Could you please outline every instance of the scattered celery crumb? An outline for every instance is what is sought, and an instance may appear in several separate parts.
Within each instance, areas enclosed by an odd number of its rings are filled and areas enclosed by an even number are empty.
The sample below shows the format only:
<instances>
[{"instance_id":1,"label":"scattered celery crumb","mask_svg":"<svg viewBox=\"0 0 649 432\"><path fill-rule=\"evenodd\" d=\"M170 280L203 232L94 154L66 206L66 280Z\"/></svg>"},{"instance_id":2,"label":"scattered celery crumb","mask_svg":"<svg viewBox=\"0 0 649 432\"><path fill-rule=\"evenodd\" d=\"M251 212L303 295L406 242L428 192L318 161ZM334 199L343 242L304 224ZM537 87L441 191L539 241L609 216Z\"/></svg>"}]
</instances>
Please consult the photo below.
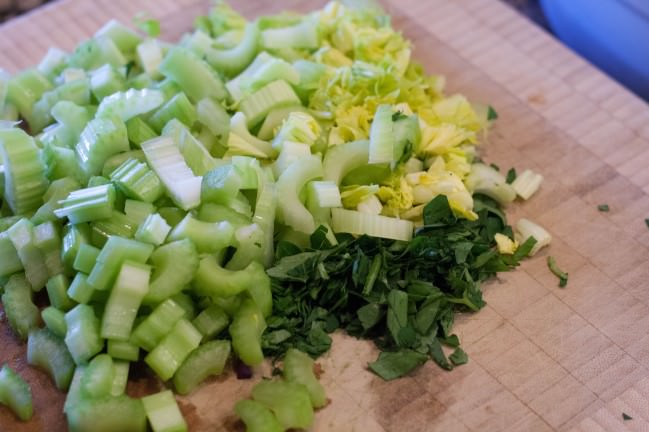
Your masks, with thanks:
<instances>
[{"instance_id":1,"label":"scattered celery crumb","mask_svg":"<svg viewBox=\"0 0 649 432\"><path fill-rule=\"evenodd\" d=\"M608 212L610 209L608 204L600 204L602 205L598 205L597 208L600 212Z\"/></svg>"}]
</instances>

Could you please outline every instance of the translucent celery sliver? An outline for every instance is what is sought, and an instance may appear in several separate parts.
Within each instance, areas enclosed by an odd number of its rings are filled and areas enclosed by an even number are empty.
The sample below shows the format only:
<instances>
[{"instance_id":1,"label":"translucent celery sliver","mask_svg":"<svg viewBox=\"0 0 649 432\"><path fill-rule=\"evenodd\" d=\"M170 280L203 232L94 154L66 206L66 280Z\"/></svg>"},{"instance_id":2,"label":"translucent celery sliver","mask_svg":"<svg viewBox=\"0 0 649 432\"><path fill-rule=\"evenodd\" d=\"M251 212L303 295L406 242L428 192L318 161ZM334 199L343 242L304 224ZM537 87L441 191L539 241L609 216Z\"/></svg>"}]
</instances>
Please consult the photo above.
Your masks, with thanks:
<instances>
[{"instance_id":1,"label":"translucent celery sliver","mask_svg":"<svg viewBox=\"0 0 649 432\"><path fill-rule=\"evenodd\" d=\"M48 183L45 174L45 165L40 157L39 150L33 138L20 129L12 128L10 129L0 129L0 158L3 162L4 170L4 198L14 214L21 215L35 210L43 203L42 198L47 189Z\"/></svg>"},{"instance_id":2,"label":"translucent celery sliver","mask_svg":"<svg viewBox=\"0 0 649 432\"><path fill-rule=\"evenodd\" d=\"M146 415L141 400L123 396L108 396L103 398L91 399L86 398L70 406L66 412L70 432L82 432L86 431L101 432L127 431L132 432L146 432Z\"/></svg>"},{"instance_id":3,"label":"translucent celery sliver","mask_svg":"<svg viewBox=\"0 0 649 432\"><path fill-rule=\"evenodd\" d=\"M163 244L168 235L171 230L171 228L163 218L157 213L149 215L139 227L135 234L135 239L142 242L152 244L156 246Z\"/></svg>"},{"instance_id":4,"label":"translucent celery sliver","mask_svg":"<svg viewBox=\"0 0 649 432\"><path fill-rule=\"evenodd\" d=\"M185 432L189 429L182 415L172 392L168 390L159 393L143 397L142 402L147 416L153 432Z\"/></svg>"},{"instance_id":5,"label":"translucent celery sliver","mask_svg":"<svg viewBox=\"0 0 649 432\"><path fill-rule=\"evenodd\" d=\"M264 358L261 346L261 337L266 328L266 322L260 309L252 300L246 299L242 303L235 315L229 329L232 340L232 347L242 361L249 366L255 366L261 364Z\"/></svg>"},{"instance_id":6,"label":"translucent celery sliver","mask_svg":"<svg viewBox=\"0 0 649 432\"><path fill-rule=\"evenodd\" d=\"M99 331L100 323L92 307L84 304L79 304L65 314L65 319L67 326L67 332L64 340L70 354L76 364L84 364L96 354L100 352L104 346L104 341L101 339Z\"/></svg>"},{"instance_id":7,"label":"translucent celery sliver","mask_svg":"<svg viewBox=\"0 0 649 432\"><path fill-rule=\"evenodd\" d=\"M163 59L163 53L159 42L154 39L149 39L139 44L136 49L138 62L148 76L153 79L157 79L161 77L159 67Z\"/></svg>"},{"instance_id":8,"label":"translucent celery sliver","mask_svg":"<svg viewBox=\"0 0 649 432\"><path fill-rule=\"evenodd\" d=\"M0 370L0 403L9 407L14 414L22 421L26 421L30 420L33 414L32 394L28 383L5 363Z\"/></svg>"},{"instance_id":9,"label":"translucent celery sliver","mask_svg":"<svg viewBox=\"0 0 649 432\"><path fill-rule=\"evenodd\" d=\"M114 20L110 20L94 34L99 37L107 37L111 39L120 51L124 54L132 54L139 43L141 42L142 38L137 33L118 21Z\"/></svg>"},{"instance_id":10,"label":"translucent celery sliver","mask_svg":"<svg viewBox=\"0 0 649 432\"><path fill-rule=\"evenodd\" d=\"M107 343L107 351L110 356L114 359L118 359L128 361L137 361L139 358L139 346L129 341L121 341L113 339L109 339Z\"/></svg>"},{"instance_id":11,"label":"translucent celery sliver","mask_svg":"<svg viewBox=\"0 0 649 432\"><path fill-rule=\"evenodd\" d=\"M174 326L171 330L153 350L145 357L145 361L156 373L163 381L170 379L190 353L199 345L203 335L188 321L181 318Z\"/></svg>"},{"instance_id":12,"label":"translucent celery sliver","mask_svg":"<svg viewBox=\"0 0 649 432\"><path fill-rule=\"evenodd\" d=\"M188 49L179 46L170 50L166 55L159 67L160 72L165 76L171 79L178 84L187 95L196 102L204 98L209 97L219 100L224 100L227 96L227 92L221 79L208 64Z\"/></svg>"},{"instance_id":13,"label":"translucent celery sliver","mask_svg":"<svg viewBox=\"0 0 649 432\"><path fill-rule=\"evenodd\" d=\"M313 232L316 228L313 216L306 208L300 199L299 194L303 187L310 181L323 177L323 169L321 159L317 156L309 156L297 160L290 165L282 174L277 181L277 188L278 196L283 197L278 202L278 218L297 231L303 232L309 234Z\"/></svg>"},{"instance_id":14,"label":"translucent celery sliver","mask_svg":"<svg viewBox=\"0 0 649 432\"><path fill-rule=\"evenodd\" d=\"M282 80L278 80L270 83L253 93L245 97L240 104L240 109L247 119L247 124L249 128L254 126L261 122L271 110L285 106L300 104L300 100L289 84Z\"/></svg>"},{"instance_id":15,"label":"translucent celery sliver","mask_svg":"<svg viewBox=\"0 0 649 432\"><path fill-rule=\"evenodd\" d=\"M314 49L319 48L318 25L312 19L305 18L298 23L292 26L279 28L272 28L263 31L261 35L262 45L267 49L301 48L302 49Z\"/></svg>"},{"instance_id":16,"label":"translucent celery sliver","mask_svg":"<svg viewBox=\"0 0 649 432\"><path fill-rule=\"evenodd\" d=\"M250 23L245 26L243 38L238 45L228 50L210 49L205 52L206 60L211 66L217 70L222 71L229 76L237 74L249 65L257 53L259 45L260 32L256 24Z\"/></svg>"},{"instance_id":17,"label":"translucent celery sliver","mask_svg":"<svg viewBox=\"0 0 649 432\"><path fill-rule=\"evenodd\" d=\"M324 180L334 182L338 185L340 185L345 175L354 169L367 164L369 159L369 141L362 140L343 144L330 148L327 152L323 160Z\"/></svg>"},{"instance_id":18,"label":"translucent celery sliver","mask_svg":"<svg viewBox=\"0 0 649 432\"><path fill-rule=\"evenodd\" d=\"M107 64L92 72L90 80L90 88L96 99L100 101L106 97L118 92L125 90L126 84L124 78L110 65Z\"/></svg>"},{"instance_id":19,"label":"translucent celery sliver","mask_svg":"<svg viewBox=\"0 0 649 432\"><path fill-rule=\"evenodd\" d=\"M384 216L358 212L353 210L348 210L340 208L334 208L332 211L332 227L335 232L344 232L359 235L365 235L396 240L408 241L412 239L414 224L408 220L398 219Z\"/></svg>"},{"instance_id":20,"label":"translucent celery sliver","mask_svg":"<svg viewBox=\"0 0 649 432\"><path fill-rule=\"evenodd\" d=\"M12 243L25 270L25 276L34 291L40 291L45 285L49 277L44 255L40 249L35 245L33 233L34 226L28 219L22 218L7 230L8 237Z\"/></svg>"},{"instance_id":21,"label":"translucent celery sliver","mask_svg":"<svg viewBox=\"0 0 649 432\"><path fill-rule=\"evenodd\" d=\"M104 164L108 158L118 153L130 150L125 124L122 121L114 117L99 117L90 121L85 127L82 132L78 142L75 147L77 159L85 174L89 177L101 173ZM113 96L104 99L105 102Z\"/></svg>"},{"instance_id":22,"label":"translucent celery sliver","mask_svg":"<svg viewBox=\"0 0 649 432\"><path fill-rule=\"evenodd\" d=\"M371 164L392 162L394 155L394 134L392 118L392 109L390 105L379 105L376 109L370 130L369 157L368 161Z\"/></svg>"},{"instance_id":23,"label":"translucent celery sliver","mask_svg":"<svg viewBox=\"0 0 649 432\"><path fill-rule=\"evenodd\" d=\"M152 89L144 89L140 90L132 89L126 90L128 91L115 93L103 99L100 104L97 110L96 117L101 118L107 118L115 116L125 122L139 115L147 113L159 107L164 103L164 99L163 95L160 91Z\"/></svg>"},{"instance_id":24,"label":"translucent celery sliver","mask_svg":"<svg viewBox=\"0 0 649 432\"><path fill-rule=\"evenodd\" d=\"M124 395L127 386L128 380L128 376L130 367L130 363L127 361L113 361L114 371L114 376L110 392L110 395L115 396L119 396Z\"/></svg>"},{"instance_id":25,"label":"translucent celery sliver","mask_svg":"<svg viewBox=\"0 0 649 432\"><path fill-rule=\"evenodd\" d=\"M141 145L150 166L158 176L162 182L169 196L178 206L184 210L188 210L197 207L200 203L201 186L202 178L194 175L182 156L181 152L170 137L162 137L148 141Z\"/></svg>"},{"instance_id":26,"label":"translucent celery sliver","mask_svg":"<svg viewBox=\"0 0 649 432\"><path fill-rule=\"evenodd\" d=\"M59 309L52 306L49 306L41 311L41 316L47 328L53 333L57 336L61 338L65 337L67 326L65 320L65 313Z\"/></svg>"},{"instance_id":27,"label":"translucent celery sliver","mask_svg":"<svg viewBox=\"0 0 649 432\"><path fill-rule=\"evenodd\" d=\"M32 289L23 274L18 273L10 277L4 287L4 292L1 298L7 320L12 330L18 335L21 340L25 340L31 330L38 328L40 323L39 310L32 300Z\"/></svg>"},{"instance_id":28,"label":"translucent celery sliver","mask_svg":"<svg viewBox=\"0 0 649 432\"><path fill-rule=\"evenodd\" d=\"M179 305L171 299L167 299L158 305L134 330L131 336L131 342L141 347L147 351L152 351L159 343L165 335L169 333L178 320L180 320L185 314L185 310Z\"/></svg>"},{"instance_id":29,"label":"translucent celery sliver","mask_svg":"<svg viewBox=\"0 0 649 432\"><path fill-rule=\"evenodd\" d=\"M63 340L55 335L50 331L45 329L30 331L27 346L27 360L28 364L39 367L48 373L53 379L56 387L60 390L64 391L68 389L75 369L75 364Z\"/></svg>"},{"instance_id":30,"label":"translucent celery sliver","mask_svg":"<svg viewBox=\"0 0 649 432\"><path fill-rule=\"evenodd\" d=\"M313 421L314 413L309 394L303 385L279 380L271 381L260 381L252 390L252 396L254 400L269 408L274 413L278 420L285 429L298 428L308 429Z\"/></svg>"},{"instance_id":31,"label":"translucent celery sliver","mask_svg":"<svg viewBox=\"0 0 649 432\"><path fill-rule=\"evenodd\" d=\"M217 340L207 342L200 346L191 353L174 375L173 380L176 391L181 394L187 394L192 391L209 376L216 376L221 374L229 357L231 349L230 342L225 340Z\"/></svg>"},{"instance_id":32,"label":"translucent celery sliver","mask_svg":"<svg viewBox=\"0 0 649 432\"><path fill-rule=\"evenodd\" d=\"M283 432L285 429L275 416L272 411L260 403L252 400L241 400L235 404L235 413L239 416L246 426L246 432Z\"/></svg>"},{"instance_id":33,"label":"translucent celery sliver","mask_svg":"<svg viewBox=\"0 0 649 432\"><path fill-rule=\"evenodd\" d=\"M102 338L128 341L134 321L141 303L149 288L149 281L151 270L149 266L143 264L125 261L122 266L115 283L109 295L104 312L102 320L101 333Z\"/></svg>"},{"instance_id":34,"label":"translucent celery sliver","mask_svg":"<svg viewBox=\"0 0 649 432\"><path fill-rule=\"evenodd\" d=\"M112 358L106 354L99 354L92 359L85 368L84 372L81 378L80 386L81 396L89 398L99 398L110 395L115 374L114 364Z\"/></svg>"},{"instance_id":35,"label":"translucent celery sliver","mask_svg":"<svg viewBox=\"0 0 649 432\"><path fill-rule=\"evenodd\" d=\"M202 333L204 340L215 336L229 325L229 317L221 307L215 304L212 304L198 314L191 323Z\"/></svg>"},{"instance_id":36,"label":"translucent celery sliver","mask_svg":"<svg viewBox=\"0 0 649 432\"><path fill-rule=\"evenodd\" d=\"M226 143L227 149L226 155L229 156L237 155L250 156L262 159L266 159L271 157L275 153L271 144L255 137L250 133L247 126L248 122L245 114L241 112L237 112L230 120L230 132Z\"/></svg>"},{"instance_id":37,"label":"translucent celery sliver","mask_svg":"<svg viewBox=\"0 0 649 432\"><path fill-rule=\"evenodd\" d=\"M283 376L288 381L304 385L310 396L312 405L316 408L324 407L327 403L327 399L324 388L317 379L314 373L314 361L310 356L294 348L290 348L285 354L283 366Z\"/></svg>"},{"instance_id":38,"label":"translucent celery sliver","mask_svg":"<svg viewBox=\"0 0 649 432\"><path fill-rule=\"evenodd\" d=\"M165 244L154 251L151 257L151 261L154 265L154 269L151 281L150 289L144 300L145 304L156 304L172 296L177 294L191 282L199 265L199 256L196 247L192 241L188 239L183 239Z\"/></svg>"},{"instance_id":39,"label":"translucent celery sliver","mask_svg":"<svg viewBox=\"0 0 649 432\"><path fill-rule=\"evenodd\" d=\"M64 200L60 201L60 208L54 210L54 214L59 218L67 217L72 224L77 224L111 217L114 208L116 196L115 190L113 184L104 184L104 185L87 188L71 192Z\"/></svg>"}]
</instances>

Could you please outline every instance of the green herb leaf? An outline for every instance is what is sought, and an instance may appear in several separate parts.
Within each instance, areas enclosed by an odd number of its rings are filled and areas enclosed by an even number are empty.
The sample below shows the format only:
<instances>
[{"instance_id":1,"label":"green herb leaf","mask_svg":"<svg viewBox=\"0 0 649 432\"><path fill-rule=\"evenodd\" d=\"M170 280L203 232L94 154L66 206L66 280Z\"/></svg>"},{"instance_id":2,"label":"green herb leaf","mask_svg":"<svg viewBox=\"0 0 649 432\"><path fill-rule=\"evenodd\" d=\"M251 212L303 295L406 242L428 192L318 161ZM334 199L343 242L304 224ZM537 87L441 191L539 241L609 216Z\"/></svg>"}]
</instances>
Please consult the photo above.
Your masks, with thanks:
<instances>
[{"instance_id":1,"label":"green herb leaf","mask_svg":"<svg viewBox=\"0 0 649 432\"><path fill-rule=\"evenodd\" d=\"M626 421L631 420L634 418L629 415L623 412L622 415L623 420Z\"/></svg>"},{"instance_id":2,"label":"green herb leaf","mask_svg":"<svg viewBox=\"0 0 649 432\"><path fill-rule=\"evenodd\" d=\"M440 223L447 223L451 220L455 219L447 199L446 195L438 195L425 206L423 212L424 225L434 225Z\"/></svg>"},{"instance_id":3,"label":"green herb leaf","mask_svg":"<svg viewBox=\"0 0 649 432\"><path fill-rule=\"evenodd\" d=\"M468 357L466 353L459 347L457 347L453 353L449 356L449 360L456 366L464 364L468 362Z\"/></svg>"},{"instance_id":4,"label":"green herb leaf","mask_svg":"<svg viewBox=\"0 0 649 432\"><path fill-rule=\"evenodd\" d=\"M395 352L381 352L377 360L369 364L369 369L385 380L390 380L398 378L407 374L422 364L427 360L428 356L412 350L403 350Z\"/></svg>"},{"instance_id":5,"label":"green herb leaf","mask_svg":"<svg viewBox=\"0 0 649 432\"><path fill-rule=\"evenodd\" d=\"M506 183L508 184L512 184L517 177L517 173L515 167L514 169L513 167L509 169L506 175Z\"/></svg>"},{"instance_id":6,"label":"green herb leaf","mask_svg":"<svg viewBox=\"0 0 649 432\"><path fill-rule=\"evenodd\" d=\"M603 212L609 212L610 209L608 204L601 204L597 206L598 211Z\"/></svg>"},{"instance_id":7,"label":"green herb leaf","mask_svg":"<svg viewBox=\"0 0 649 432\"><path fill-rule=\"evenodd\" d=\"M488 106L487 119L489 121L495 120L498 118L498 114L494 108L490 105Z\"/></svg>"},{"instance_id":8,"label":"green herb leaf","mask_svg":"<svg viewBox=\"0 0 649 432\"><path fill-rule=\"evenodd\" d=\"M554 257L548 255L547 260L547 264L550 270L553 274L559 278L559 287L563 288L567 285L568 279L568 273L561 270L558 266Z\"/></svg>"}]
</instances>

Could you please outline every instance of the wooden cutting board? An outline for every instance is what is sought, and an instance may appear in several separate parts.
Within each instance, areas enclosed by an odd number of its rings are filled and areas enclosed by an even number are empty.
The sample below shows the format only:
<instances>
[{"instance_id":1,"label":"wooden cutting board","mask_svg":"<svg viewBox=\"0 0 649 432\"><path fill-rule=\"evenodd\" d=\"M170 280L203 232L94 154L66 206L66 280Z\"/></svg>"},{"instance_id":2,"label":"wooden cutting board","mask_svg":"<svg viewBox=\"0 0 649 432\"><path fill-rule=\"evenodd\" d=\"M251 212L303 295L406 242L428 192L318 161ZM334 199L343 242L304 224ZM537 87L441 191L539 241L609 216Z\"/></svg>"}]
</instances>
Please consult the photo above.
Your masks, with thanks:
<instances>
[{"instance_id":1,"label":"wooden cutting board","mask_svg":"<svg viewBox=\"0 0 649 432\"><path fill-rule=\"evenodd\" d=\"M496 0L385 0L395 24L416 45L415 56L431 72L446 74L449 91L463 93L472 99L491 103L501 116L482 151L485 159L502 167L530 168L546 176L540 192L528 202L512 205L508 211L512 221L525 215L539 222L555 236L552 245L516 270L485 286L487 306L479 313L460 317L455 328L471 358L468 364L446 373L430 362L410 376L387 384L366 371L365 366L378 352L369 343L338 335L331 351L320 360L325 372L322 378L332 403L318 414L313 431L548 431L649 430L649 229L643 220L649 217L649 107L524 18ZM165 38L175 40L190 27L194 16L209 9L208 0L63 0L0 27L0 66L12 72L36 63L50 45L69 50L111 17L127 22L140 10L161 19ZM5 408L0 408L0 431L65 431L61 409L63 398L44 374L25 366L24 346L17 346L4 322L0 329L0 363L7 362L22 372L33 387L36 413L30 424L18 424ZM235 400L247 396L253 383L228 377L211 382L180 402L193 431L238 430L231 410ZM286 9L306 11L321 5L322 1L282 1L242 0L234 5L249 17ZM544 262L550 253L570 275L568 286L562 290ZM158 388L154 381L140 380L136 391ZM608 213L597 212L597 205L606 203L611 207ZM622 412L634 419L623 422Z\"/></svg>"}]
</instances>

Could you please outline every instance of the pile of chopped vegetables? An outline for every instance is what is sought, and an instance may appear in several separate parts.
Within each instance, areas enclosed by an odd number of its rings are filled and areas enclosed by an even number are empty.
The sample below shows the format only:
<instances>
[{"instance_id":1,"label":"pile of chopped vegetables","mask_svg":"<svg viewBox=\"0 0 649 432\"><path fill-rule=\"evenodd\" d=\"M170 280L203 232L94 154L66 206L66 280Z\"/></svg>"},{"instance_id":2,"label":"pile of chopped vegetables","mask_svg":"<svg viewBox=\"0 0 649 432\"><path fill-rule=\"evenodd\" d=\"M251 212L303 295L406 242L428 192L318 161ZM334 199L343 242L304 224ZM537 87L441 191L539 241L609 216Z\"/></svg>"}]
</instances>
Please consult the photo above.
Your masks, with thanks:
<instances>
[{"instance_id":1,"label":"pile of chopped vegetables","mask_svg":"<svg viewBox=\"0 0 649 432\"><path fill-rule=\"evenodd\" d=\"M146 431L147 421L154 431L187 430L171 390L137 399L125 394L131 362L141 361L179 394L189 394L208 376L222 374L233 357L248 367L260 366L266 356L283 360L282 378L259 383L235 409L250 431L274 431L310 427L314 411L328 402L313 370L313 359L331 347L330 333L340 328L353 335L374 340L382 353L368 368L384 379L399 378L430 358L447 370L468 360L451 328L456 311L477 311L484 305L480 284L500 271L510 270L550 241L550 234L531 221L522 218L512 230L501 207L520 197L527 200L539 187L543 177L530 171L503 174L477 157L477 146L497 116L492 107L469 102L463 95L444 95L444 78L428 75L411 58L411 43L391 27L389 17L375 7L356 8L333 1L322 9L306 15L286 13L248 21L221 1L176 45L158 40L159 24L152 20L138 20L146 35L112 20L70 54L52 48L39 65L11 77L0 71L0 284L5 315L17 338L27 342L27 361L49 373L58 389L68 391L64 409L71 431ZM31 392L26 382L6 365L0 371L0 400L25 421L32 416ZM564 286L568 275L549 264ZM34 301L46 297L48 306L39 310Z\"/></svg>"}]
</instances>

